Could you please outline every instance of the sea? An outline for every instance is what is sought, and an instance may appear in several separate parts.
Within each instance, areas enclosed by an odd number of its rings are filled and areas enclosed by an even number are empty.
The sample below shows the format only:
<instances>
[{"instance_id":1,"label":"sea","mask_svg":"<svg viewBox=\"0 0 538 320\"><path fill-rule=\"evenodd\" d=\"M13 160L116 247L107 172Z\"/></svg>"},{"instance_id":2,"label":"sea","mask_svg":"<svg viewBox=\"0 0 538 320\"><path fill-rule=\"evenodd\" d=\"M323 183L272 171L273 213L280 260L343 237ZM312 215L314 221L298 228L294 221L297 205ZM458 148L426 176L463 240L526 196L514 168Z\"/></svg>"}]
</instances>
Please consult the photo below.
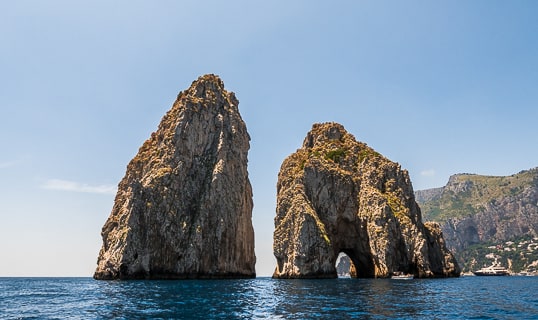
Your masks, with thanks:
<instances>
[{"instance_id":1,"label":"sea","mask_svg":"<svg viewBox=\"0 0 538 320\"><path fill-rule=\"evenodd\" d=\"M0 278L0 319L538 319L538 277L507 276L503 277L466 277L443 279L418 279L408 280L386 279L358 279L346 278L315 280L288 280L265 278L238 280L179 280L157 281L98 281L91 278Z\"/></svg>"}]
</instances>

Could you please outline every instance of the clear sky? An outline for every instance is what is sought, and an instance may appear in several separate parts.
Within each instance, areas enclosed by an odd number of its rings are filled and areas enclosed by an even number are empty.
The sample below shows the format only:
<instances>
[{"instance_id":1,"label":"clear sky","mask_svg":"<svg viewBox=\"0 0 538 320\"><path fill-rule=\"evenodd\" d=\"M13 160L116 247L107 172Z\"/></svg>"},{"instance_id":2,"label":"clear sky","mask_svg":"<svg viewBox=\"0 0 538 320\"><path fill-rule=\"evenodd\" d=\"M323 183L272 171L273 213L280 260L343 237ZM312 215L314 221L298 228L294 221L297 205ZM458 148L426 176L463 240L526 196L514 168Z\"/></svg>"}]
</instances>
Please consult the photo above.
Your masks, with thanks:
<instances>
[{"instance_id":1,"label":"clear sky","mask_svg":"<svg viewBox=\"0 0 538 320\"><path fill-rule=\"evenodd\" d=\"M249 172L254 194L253 222L256 235L257 274L270 276L275 266L272 250L273 219L275 214L277 172L284 158L298 148L314 122L338 121L353 135L408 170L415 190L443 186L451 174L464 172L492 175L507 175L538 166L538 1L299 1L125 1L19 0L0 3L0 276L92 276L101 244L100 231L112 208L116 186L125 173L126 166L172 104L178 92L187 88L193 80L205 73L217 73L240 100L239 108L252 139L249 155Z\"/></svg>"}]
</instances>

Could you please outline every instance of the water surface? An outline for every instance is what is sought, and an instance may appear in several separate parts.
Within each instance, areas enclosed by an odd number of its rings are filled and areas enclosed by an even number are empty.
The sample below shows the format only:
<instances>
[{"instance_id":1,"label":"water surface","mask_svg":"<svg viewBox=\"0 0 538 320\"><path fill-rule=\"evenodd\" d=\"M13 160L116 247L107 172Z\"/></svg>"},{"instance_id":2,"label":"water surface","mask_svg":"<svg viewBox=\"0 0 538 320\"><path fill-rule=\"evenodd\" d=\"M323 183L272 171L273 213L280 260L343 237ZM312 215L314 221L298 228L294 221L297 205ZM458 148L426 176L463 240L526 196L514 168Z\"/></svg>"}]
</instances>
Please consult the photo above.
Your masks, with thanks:
<instances>
[{"instance_id":1,"label":"water surface","mask_svg":"<svg viewBox=\"0 0 538 320\"><path fill-rule=\"evenodd\" d=\"M366 279L282 280L264 278L237 280L124 281L96 281L90 278L0 278L0 319L148 319L152 318L171 319L389 319L538 319L538 277L463 277L448 279L418 279L412 280Z\"/></svg>"}]
</instances>

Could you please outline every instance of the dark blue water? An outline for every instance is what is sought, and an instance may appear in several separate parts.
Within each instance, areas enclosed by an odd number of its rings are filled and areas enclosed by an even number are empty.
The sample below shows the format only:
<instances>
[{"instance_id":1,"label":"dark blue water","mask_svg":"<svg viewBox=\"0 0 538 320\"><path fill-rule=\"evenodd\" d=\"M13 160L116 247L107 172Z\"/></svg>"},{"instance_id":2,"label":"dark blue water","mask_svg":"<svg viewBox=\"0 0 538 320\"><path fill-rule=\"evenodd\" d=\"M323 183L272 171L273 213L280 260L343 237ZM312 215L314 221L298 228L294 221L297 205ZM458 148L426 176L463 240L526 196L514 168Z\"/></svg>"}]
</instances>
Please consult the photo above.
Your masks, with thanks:
<instances>
[{"instance_id":1,"label":"dark blue water","mask_svg":"<svg viewBox=\"0 0 538 320\"><path fill-rule=\"evenodd\" d=\"M153 318L204 319L356 319L386 319L390 318L429 319L538 319L538 277L464 277L455 279L413 280L369 279L295 280L274 280L267 278L244 280L122 281L96 281L90 278L0 278L0 319L149 319Z\"/></svg>"}]
</instances>

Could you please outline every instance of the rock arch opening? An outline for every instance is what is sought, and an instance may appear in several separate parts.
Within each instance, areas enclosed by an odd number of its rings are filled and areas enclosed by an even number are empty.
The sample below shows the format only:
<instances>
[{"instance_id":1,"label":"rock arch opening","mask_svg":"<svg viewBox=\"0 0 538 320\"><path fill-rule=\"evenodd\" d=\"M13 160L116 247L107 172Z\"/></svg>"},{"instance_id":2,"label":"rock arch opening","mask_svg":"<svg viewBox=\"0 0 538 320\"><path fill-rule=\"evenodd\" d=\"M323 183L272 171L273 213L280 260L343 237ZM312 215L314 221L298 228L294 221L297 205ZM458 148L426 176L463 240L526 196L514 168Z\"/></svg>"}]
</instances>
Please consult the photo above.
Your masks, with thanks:
<instances>
[{"instance_id":1,"label":"rock arch opening","mask_svg":"<svg viewBox=\"0 0 538 320\"><path fill-rule=\"evenodd\" d=\"M352 272L355 268L353 263L349 257L349 256L342 252L340 252L337 258L335 265L336 270L338 278L346 278L351 277Z\"/></svg>"},{"instance_id":2,"label":"rock arch opening","mask_svg":"<svg viewBox=\"0 0 538 320\"><path fill-rule=\"evenodd\" d=\"M365 252L357 253L357 250L349 249L342 250L338 250L338 252L335 264L335 270L338 277L365 278L370 278L375 277L375 269L373 260L370 254Z\"/></svg>"}]
</instances>

